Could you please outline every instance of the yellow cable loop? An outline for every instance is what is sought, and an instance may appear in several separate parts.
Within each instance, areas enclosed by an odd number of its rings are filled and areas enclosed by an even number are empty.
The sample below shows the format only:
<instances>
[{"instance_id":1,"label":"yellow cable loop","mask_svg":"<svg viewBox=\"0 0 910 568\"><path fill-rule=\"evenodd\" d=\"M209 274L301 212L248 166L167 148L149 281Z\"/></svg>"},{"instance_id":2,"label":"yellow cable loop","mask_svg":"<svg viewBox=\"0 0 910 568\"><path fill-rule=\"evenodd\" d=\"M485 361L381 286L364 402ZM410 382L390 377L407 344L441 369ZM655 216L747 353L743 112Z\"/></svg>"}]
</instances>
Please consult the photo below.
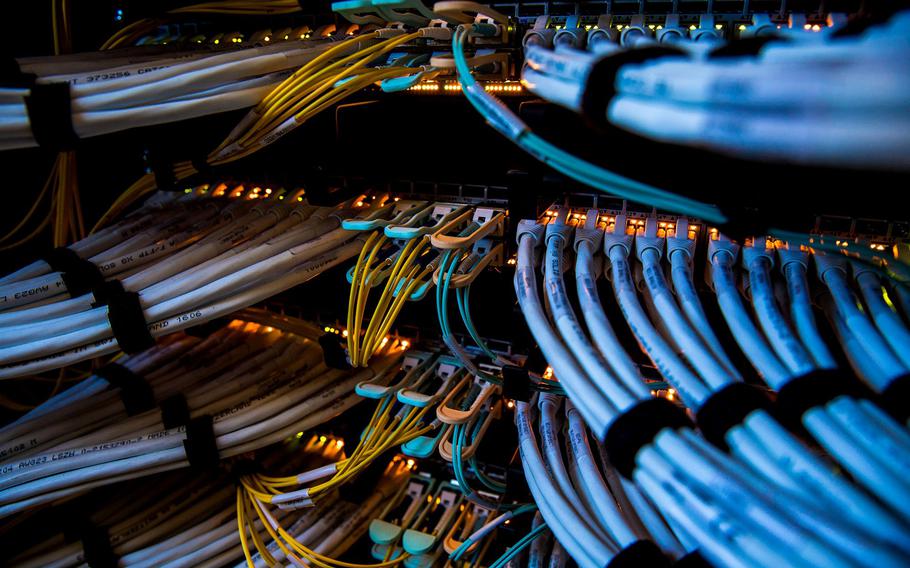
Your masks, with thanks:
<instances>
[{"instance_id":1,"label":"yellow cable loop","mask_svg":"<svg viewBox=\"0 0 910 568\"><path fill-rule=\"evenodd\" d=\"M238 486L236 494L237 526L240 540L245 559L246 559L248 566L254 566L249 548L249 544L246 537L246 525L242 507L243 499L243 489Z\"/></svg>"},{"instance_id":2,"label":"yellow cable loop","mask_svg":"<svg viewBox=\"0 0 910 568\"><path fill-rule=\"evenodd\" d=\"M421 271L410 283L403 285L401 290L395 300L374 341L373 349L375 353L381 346L381 341L386 335L411 295L418 285L422 284L424 279L429 276L433 268L428 266ZM420 267L414 267L415 272Z\"/></svg>"},{"instance_id":3,"label":"yellow cable loop","mask_svg":"<svg viewBox=\"0 0 910 568\"><path fill-rule=\"evenodd\" d=\"M396 282L401 271L405 269L410 259L410 253L414 246L414 240L409 240L399 254L387 279L384 287L376 306L373 311L371 318L363 339L363 349L359 354L359 359L356 363L360 366L366 366L369 359L373 352L371 349L373 343L372 338L376 328L380 323L381 318L387 307Z\"/></svg>"},{"instance_id":4,"label":"yellow cable loop","mask_svg":"<svg viewBox=\"0 0 910 568\"><path fill-rule=\"evenodd\" d=\"M390 447L396 445L399 441L407 438L417 432L409 432L410 428L420 420L430 407L425 407L416 413L407 417L396 426L392 433L384 436L384 441L378 446L370 450L362 460L339 476L340 480L335 478L326 482L310 488L309 495L312 496L338 484L342 479L346 480L353 476L369 464L372 459L386 451Z\"/></svg>"},{"instance_id":5,"label":"yellow cable loop","mask_svg":"<svg viewBox=\"0 0 910 568\"><path fill-rule=\"evenodd\" d=\"M370 450L376 442L376 438L382 435L389 414L394 404L390 403L384 408L377 421L373 427L359 444L348 460L344 464L340 464L336 469L336 473L326 483L330 483L342 478L347 471L352 467L352 464L356 465L362 461L364 455L368 454Z\"/></svg>"},{"instance_id":6,"label":"yellow cable loop","mask_svg":"<svg viewBox=\"0 0 910 568\"><path fill-rule=\"evenodd\" d=\"M336 83L352 74L380 56L400 45L419 37L419 33L415 32L398 37L367 48L355 54L360 60L344 68L340 73L316 86L303 98L294 102L294 106L299 107L308 103L326 90L333 87ZM292 113L288 110L283 110L277 118L262 116L250 131L257 131L262 129L264 123L270 126L276 126L297 113ZM318 73L325 74L340 63L334 63L325 70ZM240 142L248 141L250 137L249 132ZM353 59L353 54L341 61ZM283 103L280 99L278 109L280 109Z\"/></svg>"},{"instance_id":7,"label":"yellow cable loop","mask_svg":"<svg viewBox=\"0 0 910 568\"><path fill-rule=\"evenodd\" d=\"M355 296L359 296L361 272L367 270L363 265L363 261L367 251L372 245L378 236L377 231L370 234L361 250L357 260L352 278L348 307L347 320L348 335L347 340L349 356L353 362L355 360L357 349L359 342L359 326L356 325L354 316L355 308L355 304L354 300Z\"/></svg>"},{"instance_id":8,"label":"yellow cable loop","mask_svg":"<svg viewBox=\"0 0 910 568\"><path fill-rule=\"evenodd\" d=\"M253 496L248 494L248 498L250 502L250 506L254 509L258 517L271 538L279 547L286 556L290 555L291 551L284 545L283 541L275 531L263 513L259 504L255 501Z\"/></svg>"},{"instance_id":9,"label":"yellow cable loop","mask_svg":"<svg viewBox=\"0 0 910 568\"><path fill-rule=\"evenodd\" d=\"M316 552L306 547L297 541L281 527L279 526L279 532L285 540L308 560L321 568L382 568L398 564L411 555L404 553L399 557L391 561L373 564L354 564L330 558Z\"/></svg>"},{"instance_id":10,"label":"yellow cable loop","mask_svg":"<svg viewBox=\"0 0 910 568\"><path fill-rule=\"evenodd\" d=\"M264 98L255 108L256 113L264 114L269 108L281 106L286 100L286 95L302 84L309 76L309 72L317 67L322 63L331 59L338 54L350 48L350 43L373 39L379 36L377 31L344 40L338 45L324 52L304 65L268 94Z\"/></svg>"},{"instance_id":11,"label":"yellow cable loop","mask_svg":"<svg viewBox=\"0 0 910 568\"><path fill-rule=\"evenodd\" d=\"M359 331L361 328L367 299L369 295L370 288L365 269L361 275L361 280L359 285L358 300L355 312L355 324L354 328L358 334L358 338L355 344L356 353L351 355L352 359L352 363L356 366L358 361L360 344ZM374 244L373 248L370 252L365 265L367 267L372 266L374 260L379 251L388 239L384 234L380 234L379 238Z\"/></svg>"},{"instance_id":12,"label":"yellow cable loop","mask_svg":"<svg viewBox=\"0 0 910 568\"><path fill-rule=\"evenodd\" d=\"M428 270L424 269L416 279L412 280L416 271L421 267L415 265L402 280L400 277L404 269L412 264L422 253L428 241L422 239L419 245L412 250L400 271L396 275L391 291L399 290L385 316L380 320L379 327L375 329L372 336L365 340L365 352L366 360L382 346L381 342L388 332L400 311L421 278L426 276ZM387 306L383 306L384 311Z\"/></svg>"},{"instance_id":13,"label":"yellow cable loop","mask_svg":"<svg viewBox=\"0 0 910 568\"><path fill-rule=\"evenodd\" d=\"M265 561L270 567L277 563L268 551L262 538L255 526L255 520L253 517L249 507L249 502L243 498L244 515L250 531L251 538L257 550Z\"/></svg>"}]
</instances>

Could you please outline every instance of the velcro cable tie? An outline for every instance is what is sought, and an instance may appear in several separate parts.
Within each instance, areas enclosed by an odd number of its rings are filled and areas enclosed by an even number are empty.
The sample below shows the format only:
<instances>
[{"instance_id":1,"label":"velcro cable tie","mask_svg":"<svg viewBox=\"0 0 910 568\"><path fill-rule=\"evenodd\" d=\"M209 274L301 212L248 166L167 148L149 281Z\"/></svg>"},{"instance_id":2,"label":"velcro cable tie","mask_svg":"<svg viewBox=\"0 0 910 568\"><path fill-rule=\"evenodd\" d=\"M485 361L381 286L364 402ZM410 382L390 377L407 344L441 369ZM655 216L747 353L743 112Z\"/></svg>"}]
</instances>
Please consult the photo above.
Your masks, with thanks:
<instances>
[{"instance_id":1,"label":"velcro cable tie","mask_svg":"<svg viewBox=\"0 0 910 568\"><path fill-rule=\"evenodd\" d=\"M36 84L31 87L30 94L25 97L25 103L32 135L40 147L56 152L72 150L76 147L79 138L74 129L72 119L72 103L69 84L65 82Z\"/></svg>"},{"instance_id":2,"label":"velcro cable tie","mask_svg":"<svg viewBox=\"0 0 910 568\"><path fill-rule=\"evenodd\" d=\"M166 398L159 403L159 408L165 429L171 429L186 425L190 422L190 413L186 399L182 394L177 393Z\"/></svg>"},{"instance_id":3,"label":"velcro cable tie","mask_svg":"<svg viewBox=\"0 0 910 568\"><path fill-rule=\"evenodd\" d=\"M31 73L23 73L17 59L9 55L0 56L0 86L11 88L28 88L35 84L37 76Z\"/></svg>"},{"instance_id":4,"label":"velcro cable tie","mask_svg":"<svg viewBox=\"0 0 910 568\"><path fill-rule=\"evenodd\" d=\"M219 463L220 459L213 428L213 419L211 415L203 415L192 419L186 424L186 438L183 442L185 453L191 467L204 470L213 469Z\"/></svg>"},{"instance_id":5,"label":"velcro cable tie","mask_svg":"<svg viewBox=\"0 0 910 568\"><path fill-rule=\"evenodd\" d=\"M530 377L527 369L512 365L506 365L502 367L502 376L503 380L502 389L502 396L508 399L512 399L524 402L529 402L532 396L530 384Z\"/></svg>"},{"instance_id":6,"label":"velcro cable tie","mask_svg":"<svg viewBox=\"0 0 910 568\"><path fill-rule=\"evenodd\" d=\"M78 256L76 252L66 247L57 247L44 254L42 258L54 271L60 272L68 293L72 297L77 297L99 288L104 283L104 278L99 268L93 263Z\"/></svg>"},{"instance_id":7,"label":"velcro cable tie","mask_svg":"<svg viewBox=\"0 0 910 568\"><path fill-rule=\"evenodd\" d=\"M770 411L772 407L771 399L766 392L746 383L736 382L727 385L710 395L696 412L696 423L706 439L719 448L725 451L729 449L725 440L726 433L734 427L742 423L749 414L756 410L762 409Z\"/></svg>"},{"instance_id":8,"label":"velcro cable tie","mask_svg":"<svg viewBox=\"0 0 910 568\"><path fill-rule=\"evenodd\" d=\"M684 555L678 559L673 564L674 568L713 568L713 565L704 558L697 549Z\"/></svg>"},{"instance_id":9,"label":"velcro cable tie","mask_svg":"<svg viewBox=\"0 0 910 568\"><path fill-rule=\"evenodd\" d=\"M607 109L611 101L616 94L616 76L624 65L641 63L653 59L665 57L687 57L685 52L677 48L666 46L653 46L643 48L624 50L605 57L594 63L589 73L581 101L582 114L596 125L603 127L607 125Z\"/></svg>"},{"instance_id":10,"label":"velcro cable tie","mask_svg":"<svg viewBox=\"0 0 910 568\"><path fill-rule=\"evenodd\" d=\"M639 402L613 421L607 430L604 441L609 460L621 474L630 479L636 466L635 459L639 449L652 442L658 433L665 428L674 428L693 426L683 409L663 398L651 398Z\"/></svg>"},{"instance_id":11,"label":"velcro cable tie","mask_svg":"<svg viewBox=\"0 0 910 568\"><path fill-rule=\"evenodd\" d=\"M155 345L155 341L148 328L139 299L138 293L126 291L118 280L111 280L106 282L96 291L96 297L99 301L92 305L96 307L106 304L108 308L108 318L114 336L122 350L129 354L137 353Z\"/></svg>"},{"instance_id":12,"label":"velcro cable tie","mask_svg":"<svg viewBox=\"0 0 910 568\"><path fill-rule=\"evenodd\" d=\"M323 351L324 361L329 368L340 369L350 369L351 367L347 360L344 350L337 335L330 333L326 333L318 339L319 343Z\"/></svg>"},{"instance_id":13,"label":"velcro cable tie","mask_svg":"<svg viewBox=\"0 0 910 568\"><path fill-rule=\"evenodd\" d=\"M117 363L111 363L96 370L94 374L104 379L111 385L120 389L120 397L128 415L132 416L152 409L156 407L153 390L143 377L124 366Z\"/></svg>"},{"instance_id":14,"label":"velcro cable tie","mask_svg":"<svg viewBox=\"0 0 910 568\"><path fill-rule=\"evenodd\" d=\"M802 417L804 413L812 408L825 405L832 400L843 395L872 399L874 395L858 378L843 370L815 370L790 380L779 389L775 403L775 413L782 424L793 431L803 432Z\"/></svg>"},{"instance_id":15,"label":"velcro cable tie","mask_svg":"<svg viewBox=\"0 0 910 568\"><path fill-rule=\"evenodd\" d=\"M87 521L82 526L79 533L83 550L85 563L91 568L116 568L118 564L118 558L114 553L110 541L110 537L106 529L98 526Z\"/></svg>"},{"instance_id":16,"label":"velcro cable tie","mask_svg":"<svg viewBox=\"0 0 910 568\"><path fill-rule=\"evenodd\" d=\"M671 564L669 559L654 542L647 540L638 540L625 547L607 563L607 568L636 568L644 566L651 568L669 568Z\"/></svg>"}]
</instances>

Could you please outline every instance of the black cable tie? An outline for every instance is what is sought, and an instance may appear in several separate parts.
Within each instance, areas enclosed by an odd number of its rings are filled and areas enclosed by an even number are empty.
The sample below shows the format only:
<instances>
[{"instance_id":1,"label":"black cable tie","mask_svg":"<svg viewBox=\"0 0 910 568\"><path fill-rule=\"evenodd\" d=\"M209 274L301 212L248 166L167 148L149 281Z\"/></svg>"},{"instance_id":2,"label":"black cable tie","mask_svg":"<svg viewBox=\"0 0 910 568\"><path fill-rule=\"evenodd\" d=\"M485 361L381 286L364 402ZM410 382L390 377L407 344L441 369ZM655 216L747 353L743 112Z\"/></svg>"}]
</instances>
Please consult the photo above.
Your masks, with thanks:
<instances>
[{"instance_id":1,"label":"black cable tie","mask_svg":"<svg viewBox=\"0 0 910 568\"><path fill-rule=\"evenodd\" d=\"M57 247L44 254L41 258L50 266L53 271L60 272L68 293L72 297L77 297L95 290L103 284L104 278L99 268L93 263L80 257L72 250L66 247Z\"/></svg>"},{"instance_id":2,"label":"black cable tie","mask_svg":"<svg viewBox=\"0 0 910 568\"><path fill-rule=\"evenodd\" d=\"M638 540L625 547L606 564L607 568L637 568L645 566L651 568L668 568L672 565L669 559L653 541L649 540Z\"/></svg>"},{"instance_id":3,"label":"black cable tie","mask_svg":"<svg viewBox=\"0 0 910 568\"><path fill-rule=\"evenodd\" d=\"M713 565L705 559L703 555L696 549L682 556L673 563L673 568L713 568Z\"/></svg>"},{"instance_id":4,"label":"black cable tie","mask_svg":"<svg viewBox=\"0 0 910 568\"><path fill-rule=\"evenodd\" d=\"M502 376L503 380L502 387L502 396L508 399L512 399L524 402L529 402L532 396L530 382L530 377L527 369L512 365L506 365L502 367Z\"/></svg>"},{"instance_id":5,"label":"black cable tie","mask_svg":"<svg viewBox=\"0 0 910 568\"><path fill-rule=\"evenodd\" d=\"M843 370L823 370L819 369L791 379L779 389L775 403L775 414L783 425L796 432L803 432L802 417L805 412L815 407L822 406L840 396L845 395L861 398L873 399L874 395L858 378Z\"/></svg>"},{"instance_id":6,"label":"black cable tie","mask_svg":"<svg viewBox=\"0 0 910 568\"><path fill-rule=\"evenodd\" d=\"M145 378L122 365L117 363L110 363L96 370L94 374L106 380L112 386L120 389L120 397L128 415L132 416L153 409L156 405L153 391Z\"/></svg>"},{"instance_id":7,"label":"black cable tie","mask_svg":"<svg viewBox=\"0 0 910 568\"><path fill-rule=\"evenodd\" d=\"M30 94L24 98L32 135L40 147L56 152L73 150L80 139L73 128L72 115L72 103L69 83L59 82L60 83L35 84L30 89Z\"/></svg>"},{"instance_id":8,"label":"black cable tie","mask_svg":"<svg viewBox=\"0 0 910 568\"><path fill-rule=\"evenodd\" d=\"M637 64L650 60L665 57L688 57L684 51L678 48L663 45L634 49L624 50L612 55L604 57L595 63L590 70L582 96L581 104L582 114L596 125L602 127L607 126L607 109L611 101L616 94L616 77L622 67L629 64Z\"/></svg>"},{"instance_id":9,"label":"black cable tie","mask_svg":"<svg viewBox=\"0 0 910 568\"><path fill-rule=\"evenodd\" d=\"M191 467L203 470L210 470L217 466L220 460L213 427L213 419L211 415L203 415L192 419L186 425L186 438L183 442L185 453Z\"/></svg>"},{"instance_id":10,"label":"black cable tie","mask_svg":"<svg viewBox=\"0 0 910 568\"><path fill-rule=\"evenodd\" d=\"M887 385L878 398L879 406L887 412L901 424L905 424L910 418L910 374L905 374L894 379Z\"/></svg>"},{"instance_id":11,"label":"black cable tie","mask_svg":"<svg viewBox=\"0 0 910 568\"><path fill-rule=\"evenodd\" d=\"M108 319L114 336L122 350L129 354L138 353L155 345L155 341L148 328L139 299L138 293L126 291L119 280L108 280L96 290L96 301L92 306L108 305Z\"/></svg>"},{"instance_id":12,"label":"black cable tie","mask_svg":"<svg viewBox=\"0 0 910 568\"><path fill-rule=\"evenodd\" d=\"M190 413L186 399L182 394L177 393L166 398L159 403L159 408L163 424L165 429L171 429L186 425L191 421Z\"/></svg>"},{"instance_id":13,"label":"black cable tie","mask_svg":"<svg viewBox=\"0 0 910 568\"><path fill-rule=\"evenodd\" d=\"M197 157L191 160L191 165L196 171L196 175L204 178L212 176L213 170L213 166L210 165L207 160L207 155L205 156Z\"/></svg>"},{"instance_id":14,"label":"black cable tie","mask_svg":"<svg viewBox=\"0 0 910 568\"><path fill-rule=\"evenodd\" d=\"M696 412L696 423L706 439L719 448L725 451L729 450L724 437L728 431L741 423L751 412L761 409L771 411L772 407L771 400L767 393L754 386L740 382L735 382L727 385L710 395Z\"/></svg>"},{"instance_id":15,"label":"black cable tie","mask_svg":"<svg viewBox=\"0 0 910 568\"><path fill-rule=\"evenodd\" d=\"M79 534L83 550L84 561L91 568L116 568L118 564L118 558L114 553L110 541L110 537L107 529L98 526L87 520L81 527Z\"/></svg>"},{"instance_id":16,"label":"black cable tie","mask_svg":"<svg viewBox=\"0 0 910 568\"><path fill-rule=\"evenodd\" d=\"M336 334L327 333L322 336L318 340L323 352L324 361L327 367L337 369L346 370L352 368L348 362L345 352Z\"/></svg>"},{"instance_id":17,"label":"black cable tie","mask_svg":"<svg viewBox=\"0 0 910 568\"><path fill-rule=\"evenodd\" d=\"M4 55L0 57L0 86L11 88L29 88L33 86L37 78L36 74L28 73L23 73L17 59L9 55Z\"/></svg>"},{"instance_id":18,"label":"black cable tie","mask_svg":"<svg viewBox=\"0 0 910 568\"><path fill-rule=\"evenodd\" d=\"M639 402L612 422L607 431L604 440L609 460L620 473L630 479L636 466L635 457L640 449L651 442L658 433L665 428L677 428L693 425L682 408L663 398L651 398Z\"/></svg>"}]
</instances>

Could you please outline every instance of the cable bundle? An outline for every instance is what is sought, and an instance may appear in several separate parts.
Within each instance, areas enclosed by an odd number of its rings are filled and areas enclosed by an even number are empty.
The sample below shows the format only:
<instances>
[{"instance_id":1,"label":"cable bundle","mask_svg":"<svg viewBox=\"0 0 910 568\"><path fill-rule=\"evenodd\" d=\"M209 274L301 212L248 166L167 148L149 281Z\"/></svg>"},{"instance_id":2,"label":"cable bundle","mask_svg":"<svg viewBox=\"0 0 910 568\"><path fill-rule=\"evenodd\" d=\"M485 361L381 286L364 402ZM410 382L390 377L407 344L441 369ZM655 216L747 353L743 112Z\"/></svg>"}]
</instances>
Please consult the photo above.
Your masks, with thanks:
<instances>
[{"instance_id":1,"label":"cable bundle","mask_svg":"<svg viewBox=\"0 0 910 568\"><path fill-rule=\"evenodd\" d=\"M631 50L591 48L608 55L565 49L548 50L538 45L529 46L521 80L528 89L549 100L656 140L699 146L751 158L843 167L907 168L908 125L909 117L905 94L910 84L910 68L906 64L909 49L905 31L910 15L905 12L894 15L886 24L869 28L857 35L842 34L835 28L826 28L825 33L798 31L763 37L764 41L743 55L735 42L728 44L712 43L706 51L704 44L675 35L661 45L651 39L640 39Z\"/></svg>"},{"instance_id":2,"label":"cable bundle","mask_svg":"<svg viewBox=\"0 0 910 568\"><path fill-rule=\"evenodd\" d=\"M57 249L44 261L36 262L0 280L0 293L9 305L19 309L0 311L0 377L15 377L40 372L123 349L135 350L147 347L152 339L225 315L293 287L354 256L363 244L354 234L339 227L340 219L351 214L347 210L311 207L297 201L297 195L270 195L269 190L236 188L232 193L234 200L221 197L226 189L220 186L211 194L162 195L149 201L142 209L120 222L65 249Z\"/></svg>"},{"instance_id":3,"label":"cable bundle","mask_svg":"<svg viewBox=\"0 0 910 568\"><path fill-rule=\"evenodd\" d=\"M178 336L151 350L125 359L114 371L103 369L70 391L63 392L17 422L4 428L6 458L0 483L0 514L6 515L75 494L100 485L187 466L210 467L220 459L241 454L265 446L322 423L358 403L353 385L372 378L376 370L368 368L355 372L328 369L322 361L322 353L306 338L268 326L237 321L203 340ZM306 331L311 339L317 336L317 329L298 324L293 329ZM269 322L271 318L254 314L256 320ZM277 326L285 325L282 319L271 321Z\"/></svg>"},{"instance_id":4,"label":"cable bundle","mask_svg":"<svg viewBox=\"0 0 910 568\"><path fill-rule=\"evenodd\" d=\"M230 474L223 469L200 475L196 472L172 472L118 485L83 497L25 520L22 530L44 535L40 545L21 552L13 552L15 564L23 566L77 566L84 562L94 565L191 567L196 566L222 566L237 562L246 565L245 556L254 566L266 566L288 557L275 545L264 546L260 535L267 534L272 520L285 523L301 542L317 551L321 558L340 557L365 531L376 505L391 498L406 476L407 468L399 462L392 464L363 500L333 493L317 507L300 511L276 511L267 517L252 504L244 501L231 481L254 463L242 459L233 463ZM318 465L343 453L342 446L326 436L313 435L306 441L295 435L287 443L259 453L257 459L262 465L271 467L281 463ZM59 516L69 514L79 516L80 530L55 532L53 522L46 523L48 513ZM268 565L254 546L253 541L269 556Z\"/></svg>"},{"instance_id":5,"label":"cable bundle","mask_svg":"<svg viewBox=\"0 0 910 568\"><path fill-rule=\"evenodd\" d=\"M223 142L200 162L184 161L173 164L167 175L179 181L198 173L200 168L225 164L249 155L273 143L305 122L315 115L377 81L415 73L413 68L394 65L376 65L377 59L399 46L416 38L418 33L407 34L397 28L386 28L344 39L340 44L324 50L278 84L261 91L256 98L256 105L235 127ZM157 187L158 181L154 174L146 174L126 190L96 225L96 229L104 226L131 204Z\"/></svg>"},{"instance_id":6,"label":"cable bundle","mask_svg":"<svg viewBox=\"0 0 910 568\"><path fill-rule=\"evenodd\" d=\"M625 213L608 219L591 209L575 228L559 210L545 227L528 222L519 227L519 251L515 282L520 304L533 334L573 403L599 440L604 441L608 461L642 490L660 510L687 553L695 550L720 565L778 564L787 565L900 565L908 547L907 516L900 498L902 483L891 477L891 495L862 475L884 476L893 468L879 460L885 447L892 459L904 460L907 433L871 404L852 403L834 380L829 394L809 396L809 408L833 399L842 420L850 419L863 443L825 431L819 441L870 493L836 474L771 417L768 398L745 384L709 327L692 280L691 265L694 243L684 236L658 237L656 219L649 218L640 234L627 233ZM664 401L651 398L624 348L617 342L597 298L597 250L602 244L617 301L639 345L693 411L701 431L714 447L685 426L689 420ZM576 253L575 278L590 338L580 326L565 290L562 262L574 231ZM519 425L526 471L534 462L532 440L526 431L532 420L527 406L519 405ZM544 279L549 317L537 298L535 242L546 243ZM536 475L538 505L550 485L561 486L551 463L550 476ZM640 298L629 261L633 252L642 265L644 304ZM665 246L669 247L675 295L667 285L661 260ZM751 341L761 336L742 325L733 332L738 341ZM752 296L758 310L768 292L756 266L760 294ZM573 547L555 529L557 537L575 558L592 552ZM600 565L620 548L615 542L590 564ZM815 421L803 418L810 431L832 426L830 421ZM711 528L720 519L734 531L721 533ZM683 220L675 227L676 235L688 235L688 224ZM784 321L765 313L758 320L779 325ZM547 523L554 526L553 513L541 508ZM768 381L781 389L778 405L787 397L784 386ZM824 389L827 385L816 380L811 387ZM563 484L563 497L571 498L571 491ZM584 518L583 510L575 503L576 516ZM666 553L675 550L661 542ZM789 344L775 337L779 347ZM739 293L723 288L724 295Z\"/></svg>"},{"instance_id":7,"label":"cable bundle","mask_svg":"<svg viewBox=\"0 0 910 568\"><path fill-rule=\"evenodd\" d=\"M160 55L154 58L141 58L135 63L131 57L117 56L49 65L37 61L22 65L22 73L39 73L32 87L5 89L0 108L0 149L33 147L45 140L63 136L57 131L69 128L76 138L88 138L131 128L177 121L254 106L288 75L290 71L312 60L332 46L330 42L287 42L217 53L199 51ZM70 124L51 124L46 116L57 117Z\"/></svg>"}]
</instances>

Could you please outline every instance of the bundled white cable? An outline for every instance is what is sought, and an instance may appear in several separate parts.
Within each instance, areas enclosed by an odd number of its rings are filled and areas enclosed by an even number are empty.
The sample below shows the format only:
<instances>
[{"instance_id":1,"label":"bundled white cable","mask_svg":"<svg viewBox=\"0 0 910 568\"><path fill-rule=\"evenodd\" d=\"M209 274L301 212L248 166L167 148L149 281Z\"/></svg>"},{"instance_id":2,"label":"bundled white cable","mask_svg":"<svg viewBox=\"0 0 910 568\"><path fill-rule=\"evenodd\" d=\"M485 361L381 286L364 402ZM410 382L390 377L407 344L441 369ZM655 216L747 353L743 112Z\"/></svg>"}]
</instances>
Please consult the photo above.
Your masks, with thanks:
<instances>
[{"instance_id":1,"label":"bundled white cable","mask_svg":"<svg viewBox=\"0 0 910 568\"><path fill-rule=\"evenodd\" d=\"M322 353L303 338L282 334L267 326L238 324L196 344L171 365L165 364L147 375L156 400L166 400L178 393L185 402L189 420L209 416L213 446L221 458L237 455L277 442L296 432L316 426L357 403L353 385L372 377L374 370L367 368L355 373L327 369L320 361ZM165 406L125 417L111 396L99 396L92 399L76 399L15 426L22 438L36 440L28 451L19 451L0 468L0 514L5 516L39 504L84 492L92 487L188 465L195 457L184 446L184 439L194 443L189 427L161 424L170 419ZM199 365L209 357L213 358L214 365ZM116 398L117 391L107 391Z\"/></svg>"},{"instance_id":2,"label":"bundled white cable","mask_svg":"<svg viewBox=\"0 0 910 568\"><path fill-rule=\"evenodd\" d=\"M605 120L641 135L669 142L692 145L750 158L835 166L904 169L910 167L908 159L910 111L905 94L910 86L909 45L905 31L910 19L909 12L897 13L885 24L871 27L858 35L841 37L834 34L789 34L786 42L770 42L753 55L711 57L683 38L643 61L623 64L618 70L596 63L617 53L611 51L604 56L565 49L548 50L538 45L529 45L522 75L524 85L540 96L578 112L603 112L596 120ZM608 100L590 101L594 89L614 95ZM635 47L654 48L654 42L646 41ZM617 57L624 57L629 50L622 50Z\"/></svg>"},{"instance_id":3,"label":"bundled white cable","mask_svg":"<svg viewBox=\"0 0 910 568\"><path fill-rule=\"evenodd\" d=\"M89 270L105 266L105 258L136 257L135 250L164 248L171 256L155 256L154 262L120 276L119 281L125 292L137 292L143 321L134 325L147 327L146 334L155 337L202 323L266 298L309 279L356 254L360 242L354 233L338 227L347 210L304 206L293 199L283 202L276 199L234 201L202 197L189 201L188 220L181 225L179 213L174 222L128 237L128 242L118 245L95 235L69 249L79 258L88 250L95 253L85 260ZM59 293L66 289L66 275L57 272L41 275L49 267L42 262L5 279L2 289L35 291L18 299L20 310L0 312L0 327L4 333L0 342L0 378L38 372L115 351L122 337L113 332L111 320L118 315L112 306L94 307L101 288L94 287L86 294L62 301ZM207 212L208 224L192 219L192 210L214 206L216 215ZM129 218L109 233L135 226L135 221ZM180 245L169 246L166 239L174 233ZM103 242L106 249L96 253L95 242ZM158 217L152 209L152 215L160 219L174 210L161 211ZM27 303L34 297L47 301Z\"/></svg>"},{"instance_id":4,"label":"bundled white cable","mask_svg":"<svg viewBox=\"0 0 910 568\"><path fill-rule=\"evenodd\" d=\"M88 138L129 128L172 122L254 106L293 70L307 63L332 46L333 42L320 40L301 42L277 42L266 46L216 53L198 51L178 54L165 53L153 59L144 58L125 61L121 58L99 62L112 67L98 67L60 75L57 67L25 62L23 72L47 72L46 76L39 75L36 81L39 89L41 85L65 82L70 85L73 130L79 138ZM36 146L24 100L30 93L30 89L19 89L4 96L0 105L0 148L7 149ZM354 49L358 42L350 42Z\"/></svg>"}]
</instances>

